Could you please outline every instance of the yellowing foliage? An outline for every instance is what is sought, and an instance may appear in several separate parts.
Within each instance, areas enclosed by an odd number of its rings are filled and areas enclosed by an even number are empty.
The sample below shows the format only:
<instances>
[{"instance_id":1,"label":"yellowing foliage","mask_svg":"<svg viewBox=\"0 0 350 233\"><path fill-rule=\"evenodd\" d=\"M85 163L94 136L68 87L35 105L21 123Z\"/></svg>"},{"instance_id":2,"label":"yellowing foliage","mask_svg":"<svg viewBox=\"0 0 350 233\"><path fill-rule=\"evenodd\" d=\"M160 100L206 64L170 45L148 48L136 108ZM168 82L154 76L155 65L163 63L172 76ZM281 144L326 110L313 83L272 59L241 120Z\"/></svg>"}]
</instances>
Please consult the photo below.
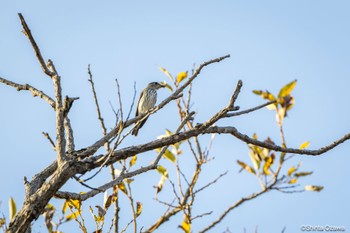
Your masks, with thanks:
<instances>
[{"instance_id":1,"label":"yellowing foliage","mask_svg":"<svg viewBox=\"0 0 350 233\"><path fill-rule=\"evenodd\" d=\"M188 72L187 71L185 72L180 72L177 76L177 83L179 83L183 80L187 78Z\"/></svg>"},{"instance_id":2,"label":"yellowing foliage","mask_svg":"<svg viewBox=\"0 0 350 233\"><path fill-rule=\"evenodd\" d=\"M129 163L129 167L131 167L135 164L137 160L137 156L135 154L131 159Z\"/></svg>"},{"instance_id":3,"label":"yellowing foliage","mask_svg":"<svg viewBox=\"0 0 350 233\"><path fill-rule=\"evenodd\" d=\"M307 148L310 144L310 143L311 142L307 141L303 143L299 146L299 149L303 149Z\"/></svg>"},{"instance_id":4,"label":"yellowing foliage","mask_svg":"<svg viewBox=\"0 0 350 233\"><path fill-rule=\"evenodd\" d=\"M16 204L13 198L11 197L9 200L9 212L10 220L12 220L16 214L17 210Z\"/></svg>"},{"instance_id":5,"label":"yellowing foliage","mask_svg":"<svg viewBox=\"0 0 350 233\"><path fill-rule=\"evenodd\" d=\"M136 205L137 203L136 208L136 216L138 217L142 212L143 206L141 202L137 202Z\"/></svg>"},{"instance_id":6,"label":"yellowing foliage","mask_svg":"<svg viewBox=\"0 0 350 233\"><path fill-rule=\"evenodd\" d=\"M170 73L169 74L168 70L164 69L166 68L160 67L159 68L170 80L174 81L174 79Z\"/></svg>"},{"instance_id":7,"label":"yellowing foliage","mask_svg":"<svg viewBox=\"0 0 350 233\"><path fill-rule=\"evenodd\" d=\"M237 160L237 163L244 169L249 172L253 174L256 174L255 170L251 167L243 162L239 160Z\"/></svg>"}]
</instances>

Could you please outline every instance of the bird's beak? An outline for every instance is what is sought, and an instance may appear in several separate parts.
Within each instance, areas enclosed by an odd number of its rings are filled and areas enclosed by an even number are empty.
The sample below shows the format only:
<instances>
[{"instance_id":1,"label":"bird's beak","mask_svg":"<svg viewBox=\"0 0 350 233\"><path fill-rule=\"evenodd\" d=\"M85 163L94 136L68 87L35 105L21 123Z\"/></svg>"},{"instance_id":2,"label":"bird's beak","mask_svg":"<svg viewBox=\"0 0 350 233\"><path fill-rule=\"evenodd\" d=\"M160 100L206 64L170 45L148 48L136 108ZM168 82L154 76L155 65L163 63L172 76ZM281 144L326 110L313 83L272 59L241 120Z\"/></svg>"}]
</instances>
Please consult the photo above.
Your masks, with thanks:
<instances>
[{"instance_id":1,"label":"bird's beak","mask_svg":"<svg viewBox=\"0 0 350 233\"><path fill-rule=\"evenodd\" d=\"M163 82L159 82L159 84L160 84L162 88L168 88L172 93L173 90L171 86L164 81Z\"/></svg>"}]
</instances>

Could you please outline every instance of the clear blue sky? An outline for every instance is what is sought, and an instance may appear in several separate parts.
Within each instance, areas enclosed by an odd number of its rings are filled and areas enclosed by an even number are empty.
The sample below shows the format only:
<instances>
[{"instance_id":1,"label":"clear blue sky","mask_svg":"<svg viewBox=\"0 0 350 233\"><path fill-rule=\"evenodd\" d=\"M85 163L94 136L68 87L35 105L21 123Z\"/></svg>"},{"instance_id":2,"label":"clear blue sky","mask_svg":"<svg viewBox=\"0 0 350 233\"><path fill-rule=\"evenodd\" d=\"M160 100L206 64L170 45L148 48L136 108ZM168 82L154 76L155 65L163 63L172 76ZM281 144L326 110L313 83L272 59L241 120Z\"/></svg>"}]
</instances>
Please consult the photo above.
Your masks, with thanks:
<instances>
[{"instance_id":1,"label":"clear blue sky","mask_svg":"<svg viewBox=\"0 0 350 233\"><path fill-rule=\"evenodd\" d=\"M243 109L255 106L264 102L252 93L252 89L267 89L275 93L286 83L298 78L297 88L293 91L297 102L285 122L285 130L288 147L298 147L302 142L310 140L312 150L326 145L350 131L349 123L350 47L350 3L346 1L299 0L293 1L178 1L150 1L63 1L52 3L48 1L3 1L0 11L0 76L21 83L28 83L52 95L53 91L51 81L42 73L29 42L22 33L17 13L23 13L46 59L52 59L62 78L64 94L80 97L70 113L78 148L87 146L101 136L88 81L87 64L91 66L105 119L108 127L113 127L114 116L107 101L117 104L115 78L120 81L124 106L130 106L135 81L138 92L150 81L162 81L168 78L158 70L158 65L164 67L174 74L191 69L193 65L222 55L231 54L230 59L208 67L194 83L193 98L193 109L197 111L196 121L201 123L226 104L238 79L242 79L244 84L238 103ZM303 170L314 171L313 175L301 181L301 185L311 184L324 185L325 189L320 193L307 192L290 195L272 192L245 204L232 213L212 232L223 232L227 227L233 232L253 232L257 225L259 233L281 232L285 225L288 233L300 232L300 225L329 225L344 226L350 232L349 211L350 141L320 157L297 156L288 166L294 165L302 161ZM0 84L0 144L1 152L0 175L0 212L8 213L7 201L12 195L20 207L24 195L23 176L31 177L55 159L55 154L41 132L45 131L54 136L54 113L46 103L24 92L17 93L14 89ZM230 136L218 136L213 146L212 155L216 159L205 168L202 184L229 169L229 174L204 195L199 196L197 214L213 210L212 216L200 219L192 225L194 233L214 219L229 205L244 196L260 189L258 183L250 174L238 173L237 159L249 162L247 146ZM265 109L249 116L223 121L218 125L234 125L244 134L252 135L255 131L262 139L268 136L280 143L278 131L273 113ZM175 129L178 122L175 104L171 104L151 118L140 132L140 137L127 139L124 146L151 140L163 133L165 128ZM149 226L155 218L152 198L154 194L152 186L158 183L159 175L154 172L136 178L135 199L144 203L144 212L140 218L140 225ZM179 232L177 225L181 222L182 214L172 223L161 228L162 232ZM139 165L147 165L155 153L144 154L147 159L140 159ZM81 191L82 187L72 182L64 190ZM102 175L90 184L97 186L108 180ZM34 227L34 232L46 232L40 220ZM158 94L161 100L170 93L164 89ZM194 167L185 165L186 172L190 175ZM122 218L123 223L129 222L129 215ZM172 167L167 161L162 161L162 165ZM99 196L92 206L104 198ZM67 233L75 230L63 228ZM203 138L203 144L207 144L207 138Z\"/></svg>"}]
</instances>

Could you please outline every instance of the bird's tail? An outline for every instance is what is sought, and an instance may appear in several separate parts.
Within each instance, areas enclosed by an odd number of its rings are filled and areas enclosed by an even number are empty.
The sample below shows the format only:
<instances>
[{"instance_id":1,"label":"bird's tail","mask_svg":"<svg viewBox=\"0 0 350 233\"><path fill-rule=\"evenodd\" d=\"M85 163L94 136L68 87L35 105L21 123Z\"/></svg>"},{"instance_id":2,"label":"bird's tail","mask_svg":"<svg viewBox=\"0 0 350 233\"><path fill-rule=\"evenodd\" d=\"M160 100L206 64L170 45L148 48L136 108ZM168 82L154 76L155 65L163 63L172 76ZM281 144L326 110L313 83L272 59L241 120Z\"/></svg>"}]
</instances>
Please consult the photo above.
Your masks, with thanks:
<instances>
[{"instance_id":1,"label":"bird's tail","mask_svg":"<svg viewBox=\"0 0 350 233\"><path fill-rule=\"evenodd\" d=\"M137 124L132 131L132 133L131 134L135 136L139 135L138 134L139 128L139 124Z\"/></svg>"},{"instance_id":2,"label":"bird's tail","mask_svg":"<svg viewBox=\"0 0 350 233\"><path fill-rule=\"evenodd\" d=\"M138 134L139 129L144 125L148 118L147 116L145 119L140 122L137 122L132 132L132 135L137 136Z\"/></svg>"}]
</instances>

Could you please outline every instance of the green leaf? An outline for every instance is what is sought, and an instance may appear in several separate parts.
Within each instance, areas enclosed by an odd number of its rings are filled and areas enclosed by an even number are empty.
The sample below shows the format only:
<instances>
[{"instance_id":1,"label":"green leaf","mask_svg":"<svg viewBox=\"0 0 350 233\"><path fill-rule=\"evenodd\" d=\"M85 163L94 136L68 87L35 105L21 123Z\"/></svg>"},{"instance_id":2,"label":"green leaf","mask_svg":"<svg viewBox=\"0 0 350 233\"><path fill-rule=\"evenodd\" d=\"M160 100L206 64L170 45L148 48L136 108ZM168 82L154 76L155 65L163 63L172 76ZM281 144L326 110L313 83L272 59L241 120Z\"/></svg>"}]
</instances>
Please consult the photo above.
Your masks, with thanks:
<instances>
[{"instance_id":1,"label":"green leaf","mask_svg":"<svg viewBox=\"0 0 350 233\"><path fill-rule=\"evenodd\" d=\"M299 146L299 149L303 149L307 148L310 144L310 143L311 142L307 141L303 143Z\"/></svg>"},{"instance_id":2,"label":"green leaf","mask_svg":"<svg viewBox=\"0 0 350 233\"><path fill-rule=\"evenodd\" d=\"M10 196L9 203L9 212L10 220L12 220L16 214L17 211L16 204L13 198L11 197Z\"/></svg>"},{"instance_id":3,"label":"green leaf","mask_svg":"<svg viewBox=\"0 0 350 233\"><path fill-rule=\"evenodd\" d=\"M237 163L244 169L249 172L253 174L256 174L255 170L251 167L243 162L239 160L237 160Z\"/></svg>"},{"instance_id":4,"label":"green leaf","mask_svg":"<svg viewBox=\"0 0 350 233\"><path fill-rule=\"evenodd\" d=\"M295 80L291 82L284 86L280 91L278 95L278 98L284 97L290 95L290 94L294 88L296 84L297 80Z\"/></svg>"},{"instance_id":5,"label":"green leaf","mask_svg":"<svg viewBox=\"0 0 350 233\"><path fill-rule=\"evenodd\" d=\"M297 177L307 176L313 174L313 172L297 172L299 173L295 173L294 176Z\"/></svg>"},{"instance_id":6,"label":"green leaf","mask_svg":"<svg viewBox=\"0 0 350 233\"><path fill-rule=\"evenodd\" d=\"M319 191L323 190L324 187L322 186L310 185L306 185L304 189L307 191L312 191L321 192Z\"/></svg>"}]
</instances>

